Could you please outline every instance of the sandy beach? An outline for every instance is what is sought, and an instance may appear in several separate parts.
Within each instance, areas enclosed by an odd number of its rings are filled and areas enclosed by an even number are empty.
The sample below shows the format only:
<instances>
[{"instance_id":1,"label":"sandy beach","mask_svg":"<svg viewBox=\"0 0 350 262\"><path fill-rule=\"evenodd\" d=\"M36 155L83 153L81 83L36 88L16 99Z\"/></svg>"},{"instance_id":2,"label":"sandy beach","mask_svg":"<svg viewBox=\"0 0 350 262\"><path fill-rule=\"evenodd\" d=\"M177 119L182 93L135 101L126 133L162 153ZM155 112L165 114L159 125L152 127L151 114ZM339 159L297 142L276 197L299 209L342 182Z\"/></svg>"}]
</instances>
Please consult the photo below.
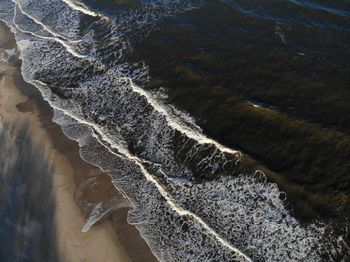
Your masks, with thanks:
<instances>
[{"instance_id":1,"label":"sandy beach","mask_svg":"<svg viewBox=\"0 0 350 262\"><path fill-rule=\"evenodd\" d=\"M118 201L125 201L112 184L109 176L90 164L82 160L79 155L79 148L77 142L71 140L66 137L59 126L51 121L52 117L52 111L48 105L42 98L38 90L23 81L19 70L20 61L0 61L0 62L0 122L5 126L25 126L34 147L40 149L50 168L50 174L52 178L52 193L55 207L54 218L54 227L58 261L92 261L156 261L150 250L134 226L129 225L126 220L127 208L115 211L108 219L94 226L87 233L82 233L82 228L93 206L99 203L118 203ZM0 56L3 58L8 56L2 54L8 50L13 50L16 46L13 36L4 25L0 23ZM18 134L12 129L9 133L14 137Z\"/></svg>"}]
</instances>

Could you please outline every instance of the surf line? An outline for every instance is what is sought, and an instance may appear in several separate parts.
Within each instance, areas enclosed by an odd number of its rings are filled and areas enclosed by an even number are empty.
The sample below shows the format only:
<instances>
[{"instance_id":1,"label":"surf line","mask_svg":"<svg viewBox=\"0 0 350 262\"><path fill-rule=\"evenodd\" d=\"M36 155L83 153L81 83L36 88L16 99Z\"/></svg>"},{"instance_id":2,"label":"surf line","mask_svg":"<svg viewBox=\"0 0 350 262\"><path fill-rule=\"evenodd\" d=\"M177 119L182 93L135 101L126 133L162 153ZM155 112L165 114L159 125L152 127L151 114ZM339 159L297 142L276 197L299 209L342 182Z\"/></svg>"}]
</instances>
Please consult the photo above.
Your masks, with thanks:
<instances>
[{"instance_id":1,"label":"surf line","mask_svg":"<svg viewBox=\"0 0 350 262\"><path fill-rule=\"evenodd\" d=\"M101 14L94 12L90 10L82 3L77 3L76 1L66 0L61 0L66 4L72 9L93 17L104 18L102 19L109 20L109 18Z\"/></svg>"},{"instance_id":2,"label":"surf line","mask_svg":"<svg viewBox=\"0 0 350 262\"><path fill-rule=\"evenodd\" d=\"M146 180L150 182L154 185L170 207L174 211L183 217L190 217L207 231L211 235L223 246L240 256L243 260L241 261L252 261L248 256L238 249L232 246L229 242L224 239L207 224L198 216L194 213L183 208L177 205L173 199L166 191L160 183L146 170L142 164L142 160L136 156L132 155L129 151L113 141L109 137L105 135L101 128L96 124L92 123L61 108L55 105L41 92L45 100L49 103L51 107L59 111L78 122L91 128L97 133L105 143L104 144L92 131L92 134L102 146L106 148L111 154L133 161L140 169ZM42 86L48 88L47 84L41 81L37 80L32 80L31 83L38 87L37 85ZM118 151L118 153L114 152L111 148L112 148ZM110 146L105 146L106 142ZM41 91L41 87L37 88Z\"/></svg>"},{"instance_id":3,"label":"surf line","mask_svg":"<svg viewBox=\"0 0 350 262\"><path fill-rule=\"evenodd\" d=\"M191 129L184 125L183 125L176 120L172 118L165 108L160 105L158 101L149 95L146 91L134 84L132 80L128 78L125 78L130 84L133 90L133 91L146 98L149 104L160 113L163 114L167 122L170 126L184 134L190 138L195 140L201 144L212 144L216 146L220 151L234 155L238 155L238 159L240 159L240 152L229 148L225 147L216 141L211 139L200 133ZM65 47L67 51L77 58L90 59L86 56L80 54L75 51L71 46L67 44L62 40L58 38L41 36L29 31L24 30L19 28L19 26L15 23L16 11L16 6L20 6L16 1L12 0L15 4L15 12L13 22L19 31L30 34L36 37L48 40L52 40L58 42ZM116 74L111 69L112 74Z\"/></svg>"},{"instance_id":4,"label":"surf line","mask_svg":"<svg viewBox=\"0 0 350 262\"><path fill-rule=\"evenodd\" d=\"M202 133L194 130L180 123L170 115L166 108L165 108L154 98L146 91L134 83L131 79L126 77L122 77L121 79L128 81L131 86L133 91L138 94L145 97L148 103L157 111L164 116L168 124L173 128L184 134L188 137L195 140L200 144L211 144L218 148L220 151L234 155L236 155L240 158L241 154L239 151L228 148L222 145L216 141L207 137ZM116 73L111 73L114 74Z\"/></svg>"},{"instance_id":5,"label":"surf line","mask_svg":"<svg viewBox=\"0 0 350 262\"><path fill-rule=\"evenodd\" d=\"M58 38L45 36L42 36L30 31L25 30L20 28L18 24L15 21L17 14L17 3L15 3L14 10L14 15L12 21L17 30L23 33L32 35L32 36L43 39L48 40L54 41L59 43L72 55L78 58L85 59L89 58L88 57L80 54L75 51L72 47L65 43L66 42Z\"/></svg>"},{"instance_id":6,"label":"surf line","mask_svg":"<svg viewBox=\"0 0 350 262\"><path fill-rule=\"evenodd\" d=\"M161 106L158 101L149 95L146 91L134 84L132 80L128 78L125 79L129 82L133 90L140 95L145 97L150 105L160 113L163 114L168 124L174 129L179 131L184 134L190 138L196 140L200 144L212 144L216 146L220 151L234 155L238 155L238 162L241 157L241 152L225 147L216 141L211 139L207 137L201 133L185 126L180 123L175 119L173 119L164 107ZM86 56L82 55L78 53L70 46L60 39L56 38L40 36L32 32L23 30L18 28L20 31L28 33L40 38L48 40L53 40L63 45L69 53L76 57L91 60ZM77 10L86 14L87 10L89 15L89 12L96 14L92 16L98 16L99 14L95 13L76 5L70 0L62 0L67 4L73 8L72 5L80 8L74 10ZM18 5L21 11L21 9L16 0L11 0L17 5ZM112 72L114 75L113 69L108 72ZM16 14L15 12L14 16L15 18Z\"/></svg>"},{"instance_id":7,"label":"surf line","mask_svg":"<svg viewBox=\"0 0 350 262\"><path fill-rule=\"evenodd\" d=\"M37 24L39 25L46 31L52 35L58 38L60 38L66 41L72 42L75 43L81 42L81 40L70 40L63 36L53 31L40 21L23 10L23 8L19 2L14 0L10 0L15 4L17 4L18 8L19 8L20 12L26 16Z\"/></svg>"}]
</instances>

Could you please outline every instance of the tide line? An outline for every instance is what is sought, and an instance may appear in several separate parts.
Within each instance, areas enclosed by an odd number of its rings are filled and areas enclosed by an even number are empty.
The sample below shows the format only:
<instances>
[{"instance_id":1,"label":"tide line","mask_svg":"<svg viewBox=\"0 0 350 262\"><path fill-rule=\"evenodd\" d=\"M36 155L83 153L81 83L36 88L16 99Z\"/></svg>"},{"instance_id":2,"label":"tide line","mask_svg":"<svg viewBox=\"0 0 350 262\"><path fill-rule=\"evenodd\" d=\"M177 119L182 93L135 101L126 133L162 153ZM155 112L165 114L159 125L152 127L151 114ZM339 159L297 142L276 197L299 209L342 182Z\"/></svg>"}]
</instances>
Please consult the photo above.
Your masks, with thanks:
<instances>
[{"instance_id":1,"label":"tide line","mask_svg":"<svg viewBox=\"0 0 350 262\"><path fill-rule=\"evenodd\" d=\"M127 81L129 81L131 86L135 92L143 96L147 99L148 103L151 104L154 109L165 116L167 122L170 126L184 134L190 138L196 140L200 144L212 144L216 146L220 151L234 155L238 155L238 159L242 158L241 157L241 153L239 151L228 148L222 145L216 141L207 137L201 133L181 124L177 120L172 118L165 108L160 105L159 102L144 90L135 84L133 82L131 79L127 78ZM94 16L101 16L101 15L90 11L74 3L70 0L63 0L65 3L74 9L86 14ZM79 58L83 58L85 59L88 57L79 54L63 41L59 39L53 38L52 39L62 44L66 48L68 52ZM110 72L114 73L111 69ZM15 3L15 0L11 0ZM31 33L30 31L26 33ZM36 35L38 37L42 37L37 35ZM49 37L45 39L50 39Z\"/></svg>"},{"instance_id":2,"label":"tide line","mask_svg":"<svg viewBox=\"0 0 350 262\"><path fill-rule=\"evenodd\" d=\"M52 35L56 37L60 38L64 40L69 41L67 38L53 31L40 21L23 10L23 8L19 2L14 0L10 0L16 5L17 5L21 13L25 15L26 16L37 24L41 26L44 30L48 32Z\"/></svg>"},{"instance_id":3,"label":"tide line","mask_svg":"<svg viewBox=\"0 0 350 262\"><path fill-rule=\"evenodd\" d=\"M61 0L66 4L72 9L80 12L93 17L99 17L104 19L109 20L109 18L98 13L94 12L90 10L82 3L77 3L76 1L68 0Z\"/></svg>"},{"instance_id":4,"label":"tide line","mask_svg":"<svg viewBox=\"0 0 350 262\"><path fill-rule=\"evenodd\" d=\"M238 155L240 159L241 154L239 151L228 148L224 146L218 142L214 140L209 138L202 133L192 129L182 124L171 116L165 108L150 94L146 91L137 85L129 78L124 78L129 82L133 89L133 91L145 97L147 101L155 110L164 115L168 124L175 129L186 135L188 137L195 140L200 144L211 144L216 146L220 151L234 155Z\"/></svg>"},{"instance_id":5,"label":"tide line","mask_svg":"<svg viewBox=\"0 0 350 262\"><path fill-rule=\"evenodd\" d=\"M15 21L17 14L17 9L18 5L19 4L15 3L14 10L13 23L17 30L23 33L29 34L35 37L43 39L48 40L54 41L60 43L69 53L78 58L85 59L89 58L76 52L73 48L62 40L58 38L52 37L42 36L30 31L25 30L20 28L18 24Z\"/></svg>"},{"instance_id":6,"label":"tide line","mask_svg":"<svg viewBox=\"0 0 350 262\"><path fill-rule=\"evenodd\" d=\"M178 214L183 217L190 217L201 226L220 243L220 244L241 257L243 261L253 261L241 251L233 246L216 232L206 223L198 216L194 213L183 208L177 205L173 199L158 181L146 170L142 164L142 160L137 157L133 155L126 149L122 147L116 143L107 136L104 133L98 125L85 120L71 113L52 104L50 100L46 98L43 93L43 96L50 105L53 108L60 111L80 123L88 126L97 132L102 139L102 140L109 144L109 147L107 146L93 133L92 134L102 146L104 146L110 153L119 157L123 157L134 162L140 169L146 180L150 182L154 185L170 207ZM47 88L47 84L38 80L32 80L32 85L36 83ZM119 154L110 149L112 148L116 150L120 153Z\"/></svg>"}]
</instances>

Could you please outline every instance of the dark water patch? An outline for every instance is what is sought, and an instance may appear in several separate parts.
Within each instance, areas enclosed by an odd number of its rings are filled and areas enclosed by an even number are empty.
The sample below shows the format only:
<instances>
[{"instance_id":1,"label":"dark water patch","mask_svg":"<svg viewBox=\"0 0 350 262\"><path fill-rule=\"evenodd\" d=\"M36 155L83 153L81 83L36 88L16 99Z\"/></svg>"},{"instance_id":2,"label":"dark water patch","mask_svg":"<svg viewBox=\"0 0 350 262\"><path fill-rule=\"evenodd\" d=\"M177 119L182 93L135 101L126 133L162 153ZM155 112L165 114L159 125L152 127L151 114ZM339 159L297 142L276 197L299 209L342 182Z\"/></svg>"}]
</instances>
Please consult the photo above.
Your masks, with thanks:
<instances>
[{"instance_id":1,"label":"dark water patch","mask_svg":"<svg viewBox=\"0 0 350 262\"><path fill-rule=\"evenodd\" d=\"M270 1L263 0L255 1L254 3L243 1L224 0L225 3L239 13L247 15L250 17L285 25L291 24L300 27L318 27L324 29L332 29L336 30L349 31L347 24L349 22L350 12L350 6L342 1L299 1L295 0L287 1L276 1L272 5Z\"/></svg>"},{"instance_id":2,"label":"dark water patch","mask_svg":"<svg viewBox=\"0 0 350 262\"><path fill-rule=\"evenodd\" d=\"M133 8L135 8L139 5L141 1L139 0L115 0L109 1L89 0L85 0L84 3L90 7L96 10L109 15L116 15L129 10Z\"/></svg>"},{"instance_id":3,"label":"dark water patch","mask_svg":"<svg viewBox=\"0 0 350 262\"><path fill-rule=\"evenodd\" d=\"M293 259L319 261L324 257L332 260L343 251L337 244L324 248L328 242L324 233L326 227L316 224L302 225L286 207L278 187L249 173L239 174L243 171L238 164L240 157L238 153L221 145L205 136L189 115L178 110L170 104L166 105L154 97L167 97L160 89L153 95L142 90L149 79L148 67L139 60L135 63L128 62L124 54L133 49L134 44L160 25L164 18L176 15L187 9L189 1L149 1L145 1L143 6L112 19L103 19L87 10L65 5L63 1L42 1L23 6L26 10L66 37L68 46L54 39L23 32L22 28L37 30L37 25L30 25L24 13L13 7L18 13L14 22L11 11L5 19L15 29L23 60L22 71L25 79L34 83L55 108L54 120L61 125L66 134L80 143L82 157L110 171L114 183L124 191L136 206L129 214L129 221L137 226L157 256L166 261L181 260L205 261L211 259L218 261L244 260L243 255L235 247L245 252L255 260L283 261L286 257ZM184 86L189 88L177 88L178 99L182 94L183 103L208 114L207 109L189 100L189 96L206 98L212 109L209 113L214 120L218 103L224 113L216 119L217 126L203 125L208 132L208 126L219 131L227 130L226 135L234 135L226 125L226 120L236 119L237 126L248 116L261 122L280 123L286 115L254 113L252 106L241 99L247 97L226 87L221 72L236 56L221 53L228 49L219 43L225 42L226 34L232 34L229 40L234 40L235 31L228 25L222 31L219 26L222 19L231 18L228 7L221 4L221 9L228 12L224 16L214 15L216 22L200 26L188 26L192 21L181 21L180 27L173 26L172 31L177 33L175 38L168 37L169 43L176 43L175 50L181 47L187 57L172 56L175 60L167 59L167 53L157 53L163 55L162 72L168 69L182 80L165 87ZM272 42L273 50L284 50L290 42L284 28L278 27L270 21L267 26L247 17L249 25L263 41L266 51ZM192 45L182 45L198 33L203 33L201 40L211 45L198 50L209 50L208 61L216 54L218 63L208 69L208 63L199 63L191 57ZM47 16L46 10L61 10L61 18ZM260 63L245 64L241 58L240 70L250 69ZM193 30L183 41L173 42L187 30ZM244 55L249 56L254 50L254 43L250 43ZM163 73L156 81L166 84ZM245 30L246 37L251 40L256 38ZM250 97L275 104L265 99L251 95ZM3 9L14 4L10 1L5 2ZM230 109L241 110L237 117ZM213 9L204 8L204 14L211 13ZM169 100L175 102L175 95L170 93ZM211 99L210 92L222 100ZM214 34L207 36L205 26ZM198 86L205 89L207 94L198 91ZM239 39L235 43L234 47L239 47ZM220 138L219 132L211 136ZM168 60L174 67L167 67ZM177 4L185 4L180 10ZM46 30L45 34L56 35ZM217 2L210 2L214 8ZM135 82L143 85L138 87Z\"/></svg>"},{"instance_id":4,"label":"dark water patch","mask_svg":"<svg viewBox=\"0 0 350 262\"><path fill-rule=\"evenodd\" d=\"M343 220L350 215L349 205L350 183L350 141L349 137L350 131L350 92L348 87L350 74L349 21L345 16L333 17L338 14L331 14L326 18L337 24L340 28L313 25L324 13L319 11L298 10L294 3L291 10L284 2L251 2L235 1L235 3L245 5L249 12L277 12L281 17L287 12L295 17L297 21L310 21L302 26L294 21L274 19L261 19L258 15L253 17L240 9L231 9L218 1L212 1L201 8L169 20L138 45L129 58L134 60L144 59L150 67L151 80L148 88L157 90L160 86L167 87L168 101L193 115L205 132L230 147L240 149L276 172L283 175L287 180L281 187L290 193L287 198L293 204L290 208L305 222L319 217ZM265 105L274 105L260 108L246 102L247 98L251 101L261 101ZM311 197L301 197L297 192L311 193Z\"/></svg>"},{"instance_id":5,"label":"dark water patch","mask_svg":"<svg viewBox=\"0 0 350 262\"><path fill-rule=\"evenodd\" d=\"M215 73L215 77L205 77L197 86L221 85L231 91L233 95L253 97L276 105L289 114L338 129L347 130L350 122L347 102L350 96L348 88L349 53L348 42L350 35L346 33L340 33L312 28L303 30L298 27L277 25L273 23L247 18L244 14L234 13L221 5L213 3L205 9L197 10L179 18L164 28L152 34L148 41L142 42L138 48L144 52L140 55L151 65L151 73L154 78L176 73L176 67L184 61L208 73L208 76ZM251 29L246 33L233 31L226 28L227 23ZM178 27L178 23L182 24L184 20L195 25L196 30L186 30L186 28ZM208 16L211 10L218 10L218 15L212 14ZM173 86L181 84L181 78ZM189 68L187 72L196 71Z\"/></svg>"},{"instance_id":6,"label":"dark water patch","mask_svg":"<svg viewBox=\"0 0 350 262\"><path fill-rule=\"evenodd\" d=\"M34 145L27 131L27 127L8 123L2 124L0 132L0 147L1 151L0 158L0 178L1 182L0 197L0 261L59 261L56 245L56 233L54 220L55 208L54 197L52 191L52 168L48 159L42 149Z\"/></svg>"}]
</instances>

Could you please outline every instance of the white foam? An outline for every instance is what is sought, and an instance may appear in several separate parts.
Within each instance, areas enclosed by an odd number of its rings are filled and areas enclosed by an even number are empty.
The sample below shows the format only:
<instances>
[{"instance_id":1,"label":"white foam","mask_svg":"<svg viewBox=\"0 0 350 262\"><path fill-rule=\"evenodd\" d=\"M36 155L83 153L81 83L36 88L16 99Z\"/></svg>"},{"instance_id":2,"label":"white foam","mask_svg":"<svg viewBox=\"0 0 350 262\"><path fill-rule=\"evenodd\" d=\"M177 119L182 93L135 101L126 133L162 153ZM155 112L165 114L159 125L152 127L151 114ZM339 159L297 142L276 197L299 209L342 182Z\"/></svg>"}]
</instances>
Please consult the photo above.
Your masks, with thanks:
<instances>
[{"instance_id":1,"label":"white foam","mask_svg":"<svg viewBox=\"0 0 350 262\"><path fill-rule=\"evenodd\" d=\"M196 140L200 144L212 144L216 146L220 150L223 152L228 153L235 155L240 155L239 151L231 149L222 145L216 141L207 137L202 133L192 129L185 125L180 122L176 119L171 116L166 108L157 101L153 96L143 89L135 84L128 78L124 78L131 83L130 84L135 92L143 96L147 99L148 103L153 106L153 108L163 115L164 115L169 125L173 128L179 131L187 136L192 139ZM72 53L75 56L81 58L86 58L86 56L83 56L77 53L68 45L63 41L59 39L55 38L54 39L62 44L66 48L68 52ZM109 73L115 74L112 69ZM76 9L80 11L82 10Z\"/></svg>"},{"instance_id":2,"label":"white foam","mask_svg":"<svg viewBox=\"0 0 350 262\"><path fill-rule=\"evenodd\" d=\"M184 134L188 137L195 140L200 144L212 144L216 146L220 151L228 153L235 155L239 154L239 152L230 148L226 147L222 145L216 141L205 136L204 134L194 130L181 123L177 120L171 117L168 112L166 108L163 106L146 91L134 83L130 79L130 84L135 92L140 94L146 98L149 104L153 106L154 109L165 116L167 122L170 126Z\"/></svg>"},{"instance_id":3,"label":"white foam","mask_svg":"<svg viewBox=\"0 0 350 262\"><path fill-rule=\"evenodd\" d=\"M276 25L275 28L275 34L280 37L281 42L285 45L287 44L287 39L284 32L283 31L280 25Z\"/></svg>"},{"instance_id":4,"label":"white foam","mask_svg":"<svg viewBox=\"0 0 350 262\"><path fill-rule=\"evenodd\" d=\"M82 229L82 232L88 232L91 228L94 225L98 223L112 213L112 212L121 208L127 208L125 207L131 208L132 206L129 201L125 198L123 199L119 199L117 203L111 206L109 206L105 207L103 202L101 202L95 205Z\"/></svg>"},{"instance_id":5,"label":"white foam","mask_svg":"<svg viewBox=\"0 0 350 262\"><path fill-rule=\"evenodd\" d=\"M83 3L79 3L75 1L69 0L61 0L67 5L74 10L78 11L84 14L94 17L99 17L108 19L106 17L102 15L92 11L87 8Z\"/></svg>"},{"instance_id":6,"label":"white foam","mask_svg":"<svg viewBox=\"0 0 350 262\"><path fill-rule=\"evenodd\" d=\"M248 102L249 104L256 108L261 108L261 106L252 102Z\"/></svg>"},{"instance_id":7,"label":"white foam","mask_svg":"<svg viewBox=\"0 0 350 262\"><path fill-rule=\"evenodd\" d=\"M21 13L28 17L29 18L37 24L41 26L44 30L48 32L52 35L57 38L61 38L67 41L69 39L67 39L63 36L55 32L45 25L40 21L33 16L24 11L21 5L18 1L12 0L11 1L16 5L17 5Z\"/></svg>"},{"instance_id":8,"label":"white foam","mask_svg":"<svg viewBox=\"0 0 350 262\"><path fill-rule=\"evenodd\" d=\"M8 49L4 50L1 54L1 61L2 61L9 64L12 59L16 57L17 49L15 48L11 49Z\"/></svg>"},{"instance_id":9,"label":"white foam","mask_svg":"<svg viewBox=\"0 0 350 262\"><path fill-rule=\"evenodd\" d=\"M19 40L18 42L17 40L17 45L19 49L21 52L28 48L31 44L32 43L28 40Z\"/></svg>"},{"instance_id":10,"label":"white foam","mask_svg":"<svg viewBox=\"0 0 350 262\"><path fill-rule=\"evenodd\" d=\"M15 3L13 21L13 23L16 29L17 30L23 33L29 34L37 38L43 39L45 40L54 41L60 44L72 55L78 58L85 59L88 57L78 53L68 44L64 41L56 37L52 37L42 36L30 31L22 29L20 27L15 21L17 13L17 3Z\"/></svg>"},{"instance_id":11,"label":"white foam","mask_svg":"<svg viewBox=\"0 0 350 262\"><path fill-rule=\"evenodd\" d=\"M104 133L98 125L85 120L62 109L54 105L48 100L47 100L53 108L62 112L75 120L80 123L91 127L98 133L103 140L109 144L109 147L105 146L105 143L100 143L108 150L113 154L117 154L112 150L110 148L116 149L120 154L116 155L118 156L122 155L128 159L133 161L140 169L147 180L153 184L164 198L169 205L175 212L181 216L187 217L187 216L191 217L200 225L220 243L227 248L242 257L243 261L251 261L249 257L233 246L224 239L216 232L209 227L202 219L195 214L189 211L184 209L176 204L172 198L166 191L158 181L146 170L142 164L143 160L141 160L137 157L131 154L128 150L116 143L104 134ZM48 86L42 82L37 80L33 80L32 84L36 85ZM99 140L100 138L95 135L95 138Z\"/></svg>"},{"instance_id":12,"label":"white foam","mask_svg":"<svg viewBox=\"0 0 350 262\"><path fill-rule=\"evenodd\" d=\"M63 81L63 93L73 98L62 99L52 94L46 96L42 89L50 90L45 83L35 80L31 82L36 85L53 108L77 122L77 126L86 126L87 134L76 134L81 145L85 150L82 157L103 169L107 169L113 172L113 181L117 188L119 181L123 189L133 197L136 207L142 210L130 211L134 216L138 211L139 219L134 219L143 230L153 222L164 222L160 228L149 229L144 235L150 242L154 241L153 248L160 248L154 239L166 240L170 250L157 250L157 254L164 252L170 254L165 261L180 258L189 259L190 254L176 254L176 246L171 246L172 240L176 240L176 245L181 245L182 240L186 241L186 234L180 231L177 224L172 224L179 216L184 220L189 219L193 235L184 245L190 243L189 250L195 245L190 241L197 241L197 233L208 235L210 239L208 250L220 253L228 250L240 255L243 259L250 260L243 253L259 255L268 261L268 257L274 257L288 249L309 250L299 248L308 244L314 236L318 240L320 235L313 235L308 231L305 242L288 243L289 239L295 239L288 234L305 234L301 226L295 221L296 230L288 228L286 236L282 241L289 246L263 253L270 240L264 240L265 235L280 226L270 223L269 219L286 211L284 204L276 200L279 193L278 188L259 188L258 182L241 177L237 180L230 176L226 179L196 184L185 175L194 175L176 166L177 155L169 148L175 129L185 137L198 142L198 146L190 141L190 150L182 146L190 163L193 156L199 170L218 170L218 163L225 168L226 155L220 152L238 155L238 151L232 150L205 136L199 129L187 124L170 109L150 93L135 84L132 80L138 73L123 65L123 67L108 71L112 79L106 76L88 77L77 83L73 80ZM48 77L55 82L55 73L60 74L61 70L66 78L70 76L77 77L81 68L81 60L71 58L63 54L64 59L57 59L56 46L45 56L41 56L39 48L47 46L44 42L33 46L33 50L24 55L23 72L26 81L33 79L35 72L40 80ZM250 225L250 220L261 214L259 206L256 213L247 209L256 199L255 189L268 191L274 198L265 202L278 206L277 210L269 209L270 205L264 206L263 216ZM142 153L132 154L118 136L118 130L128 130L129 127L142 130L132 130L128 133L136 132L136 139L144 147ZM94 155L90 142L101 146L115 159L121 159L127 164L116 169L112 160L108 163L106 159L99 160L100 155ZM116 123L111 129L99 123L120 117L122 124ZM150 108L151 113L145 113L138 119L137 114L144 107ZM207 148L214 149L200 159L195 159L196 154L201 155ZM134 181L132 176L128 177L135 169L140 182ZM167 236L167 229L175 230L177 235ZM122 172L126 173L127 181L119 180ZM251 234L239 240L239 235L247 232ZM194 254L202 254L207 250L201 250L194 250ZM257 198L271 195L258 192ZM42 39L52 41L51 37L37 36ZM146 213L159 206L162 206L151 214ZM120 70L130 70L129 74L123 74ZM233 188L226 186L238 181ZM115 78L125 82L123 87ZM143 201L139 196L146 196L147 202ZM87 103L82 109L80 101ZM159 170L149 171L148 166ZM127 26L127 18L121 26ZM36 33L30 32L28 34L37 37ZM242 227L252 226L247 231ZM20 39L24 38L23 34L18 34ZM164 212L171 209L171 215ZM84 228L89 228L92 220ZM147 201L149 196L154 202ZM127 138L127 131L122 134ZM124 188L126 183L131 188ZM59 80L55 87L60 86ZM246 242L247 246L239 245ZM181 142L188 143L186 139ZM74 13L74 17L80 18ZM96 61L92 57L90 61ZM125 75L131 77L119 77ZM279 241L277 236L274 240ZM139 126L138 120L142 122Z\"/></svg>"}]
</instances>

